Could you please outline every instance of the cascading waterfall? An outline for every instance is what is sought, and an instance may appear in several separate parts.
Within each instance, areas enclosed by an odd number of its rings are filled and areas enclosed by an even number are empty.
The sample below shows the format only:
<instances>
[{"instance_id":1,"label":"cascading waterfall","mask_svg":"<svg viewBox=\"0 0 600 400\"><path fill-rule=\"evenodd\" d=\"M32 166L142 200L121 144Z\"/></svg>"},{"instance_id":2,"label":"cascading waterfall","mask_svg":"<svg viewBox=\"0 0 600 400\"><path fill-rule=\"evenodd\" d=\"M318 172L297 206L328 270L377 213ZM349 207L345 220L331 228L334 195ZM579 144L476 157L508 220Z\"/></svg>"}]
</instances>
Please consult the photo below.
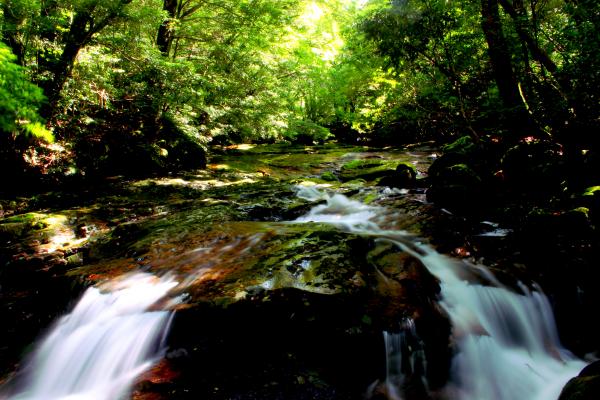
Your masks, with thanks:
<instances>
[{"instance_id":1,"label":"cascading waterfall","mask_svg":"<svg viewBox=\"0 0 600 400\"><path fill-rule=\"evenodd\" d=\"M383 332L386 355L386 377L384 382L387 395L392 400L402 400L401 390L408 376L422 380L421 384L426 388L425 375L426 363L423 344L421 340L417 335L414 321L407 317L400 325L400 330L397 332L389 332L387 331Z\"/></svg>"},{"instance_id":2,"label":"cascading waterfall","mask_svg":"<svg viewBox=\"0 0 600 400\"><path fill-rule=\"evenodd\" d=\"M165 311L149 311L148 309L164 297L178 283L169 278L158 278L149 274L138 273L113 282L104 290L93 287L87 290L71 312L60 319L34 352L30 361L16 385L14 392L7 397L12 400L115 400L124 398L130 393L137 377L148 369L163 355L165 338L170 322L172 313Z\"/></svg>"},{"instance_id":3,"label":"cascading waterfall","mask_svg":"<svg viewBox=\"0 0 600 400\"><path fill-rule=\"evenodd\" d=\"M486 285L471 283L463 278L469 272L466 264L438 253L430 247L414 240L405 232L380 229L376 219L384 213L384 209L363 204L339 194L330 195L314 188L300 187L297 196L310 201L325 200L325 204L316 205L306 216L299 218L295 222L322 222L332 224L350 232L368 235L390 241L420 260L430 272L440 280L442 298L441 304L448 314L453 326L453 333L458 349L453 361L451 382L448 389L448 398L464 400L546 400L557 399L563 386L584 367L584 363L561 346L551 308L546 297L538 287L531 291L523 286L521 295L509 290L496 281L492 274L482 266L477 267L480 276L488 277Z\"/></svg>"}]
</instances>

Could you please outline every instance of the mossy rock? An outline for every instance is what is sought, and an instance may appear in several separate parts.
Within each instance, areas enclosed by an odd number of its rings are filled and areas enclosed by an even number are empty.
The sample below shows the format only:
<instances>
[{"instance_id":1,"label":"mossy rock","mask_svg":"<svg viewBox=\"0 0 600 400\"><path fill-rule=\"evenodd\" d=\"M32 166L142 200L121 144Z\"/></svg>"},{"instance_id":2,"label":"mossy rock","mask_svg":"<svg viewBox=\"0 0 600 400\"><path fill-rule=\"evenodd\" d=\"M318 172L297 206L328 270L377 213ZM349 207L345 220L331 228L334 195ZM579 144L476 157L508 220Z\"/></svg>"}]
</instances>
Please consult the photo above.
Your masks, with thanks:
<instances>
[{"instance_id":1,"label":"mossy rock","mask_svg":"<svg viewBox=\"0 0 600 400\"><path fill-rule=\"evenodd\" d=\"M505 183L508 187L530 196L543 197L553 194L560 194L563 188L562 183L566 178L568 172L565 167L561 148L557 144L540 141L535 141L530 143L520 143L507 150L501 160L501 166Z\"/></svg>"},{"instance_id":2,"label":"mossy rock","mask_svg":"<svg viewBox=\"0 0 600 400\"><path fill-rule=\"evenodd\" d=\"M403 162L398 164L395 170L390 174L383 177L377 181L377 185L382 186L386 186L398 188L410 188L414 186L416 181L417 172L416 168L412 163Z\"/></svg>"},{"instance_id":3,"label":"mossy rock","mask_svg":"<svg viewBox=\"0 0 600 400\"><path fill-rule=\"evenodd\" d=\"M331 182L338 181L338 179L336 175L333 172L329 171L325 171L327 172L323 172L320 176L321 179L325 181L329 181Z\"/></svg>"},{"instance_id":4,"label":"mossy rock","mask_svg":"<svg viewBox=\"0 0 600 400\"><path fill-rule=\"evenodd\" d=\"M56 216L52 214L32 213L27 213L25 214L15 215L0 221L0 236L8 240L19 238L21 238L33 232L38 231L47 230L48 227L52 228L51 218Z\"/></svg>"},{"instance_id":5,"label":"mossy rock","mask_svg":"<svg viewBox=\"0 0 600 400\"><path fill-rule=\"evenodd\" d=\"M436 171L436 174L431 177L431 186L427 193L427 199L439 205L461 213L473 213L491 203L491 199L486 199L484 186L481 178L469 165L462 163L458 163Z\"/></svg>"},{"instance_id":6,"label":"mossy rock","mask_svg":"<svg viewBox=\"0 0 600 400\"><path fill-rule=\"evenodd\" d=\"M442 150L444 154L453 153L462 155L467 156L474 153L477 149L477 147L470 136L464 136L459 138L453 142L444 146L443 146Z\"/></svg>"},{"instance_id":7,"label":"mossy rock","mask_svg":"<svg viewBox=\"0 0 600 400\"><path fill-rule=\"evenodd\" d=\"M600 362L596 361L583 369L579 375L568 382L563 389L558 400L596 400L600 398Z\"/></svg>"},{"instance_id":8,"label":"mossy rock","mask_svg":"<svg viewBox=\"0 0 600 400\"><path fill-rule=\"evenodd\" d=\"M353 160L343 165L340 172L339 176L342 181L349 181L359 179L363 179L367 181L372 181L378 178L390 175L393 175L399 163L396 161L392 161L380 159L356 159L358 160Z\"/></svg>"}]
</instances>

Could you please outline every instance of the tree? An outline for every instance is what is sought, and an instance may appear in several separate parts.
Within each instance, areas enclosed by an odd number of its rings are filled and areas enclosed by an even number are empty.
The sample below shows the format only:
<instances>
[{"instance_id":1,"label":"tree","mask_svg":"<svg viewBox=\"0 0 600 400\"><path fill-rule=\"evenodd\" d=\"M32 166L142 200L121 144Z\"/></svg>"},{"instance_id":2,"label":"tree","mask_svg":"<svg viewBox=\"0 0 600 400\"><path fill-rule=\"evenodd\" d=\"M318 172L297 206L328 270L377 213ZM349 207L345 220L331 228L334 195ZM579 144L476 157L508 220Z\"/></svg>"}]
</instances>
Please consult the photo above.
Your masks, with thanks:
<instances>
[{"instance_id":1,"label":"tree","mask_svg":"<svg viewBox=\"0 0 600 400\"><path fill-rule=\"evenodd\" d=\"M45 99L40 88L30 82L27 77L23 68L17 64L17 57L13 55L8 47L0 42L0 128L3 136L11 135L28 134L48 140L52 140L52 134L43 126L44 121L37 112Z\"/></svg>"}]
</instances>

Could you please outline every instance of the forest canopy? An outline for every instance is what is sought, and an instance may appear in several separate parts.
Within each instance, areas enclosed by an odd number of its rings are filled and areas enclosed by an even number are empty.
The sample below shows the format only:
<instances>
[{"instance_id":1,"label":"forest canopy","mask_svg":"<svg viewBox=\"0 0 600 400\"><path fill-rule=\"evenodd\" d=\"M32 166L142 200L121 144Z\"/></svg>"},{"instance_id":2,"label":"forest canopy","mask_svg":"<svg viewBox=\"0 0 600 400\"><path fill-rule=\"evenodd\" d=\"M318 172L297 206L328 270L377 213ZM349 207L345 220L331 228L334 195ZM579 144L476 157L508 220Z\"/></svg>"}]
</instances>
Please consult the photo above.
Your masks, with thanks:
<instances>
[{"instance_id":1,"label":"forest canopy","mask_svg":"<svg viewBox=\"0 0 600 400\"><path fill-rule=\"evenodd\" d=\"M44 171L110 173L125 169L117 160L134 156L142 170L202 167L202 154L209 146L234 143L284 141L309 144L328 140L379 145L396 145L426 140L444 143L466 135L476 142L488 138L514 144L527 137L558 143L573 158L598 148L600 65L600 10L594 0L490 0L468 1L425 0L65 0L3 0L0 17L0 96L3 163L10 166L38 138L55 138L62 155L48 157Z\"/></svg>"}]
</instances>

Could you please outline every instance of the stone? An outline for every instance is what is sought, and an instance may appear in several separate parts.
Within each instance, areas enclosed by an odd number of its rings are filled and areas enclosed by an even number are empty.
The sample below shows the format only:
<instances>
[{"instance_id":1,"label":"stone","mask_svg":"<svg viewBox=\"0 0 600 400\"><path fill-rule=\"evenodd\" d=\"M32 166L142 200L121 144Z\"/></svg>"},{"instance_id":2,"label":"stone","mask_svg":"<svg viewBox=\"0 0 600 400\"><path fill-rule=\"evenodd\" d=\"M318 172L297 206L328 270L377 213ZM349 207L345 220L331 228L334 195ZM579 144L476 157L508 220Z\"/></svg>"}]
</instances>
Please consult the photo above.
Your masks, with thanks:
<instances>
[{"instance_id":1,"label":"stone","mask_svg":"<svg viewBox=\"0 0 600 400\"><path fill-rule=\"evenodd\" d=\"M558 400L596 400L600 398L600 361L596 361L583 369L577 377L571 379L565 386L562 391Z\"/></svg>"}]
</instances>

